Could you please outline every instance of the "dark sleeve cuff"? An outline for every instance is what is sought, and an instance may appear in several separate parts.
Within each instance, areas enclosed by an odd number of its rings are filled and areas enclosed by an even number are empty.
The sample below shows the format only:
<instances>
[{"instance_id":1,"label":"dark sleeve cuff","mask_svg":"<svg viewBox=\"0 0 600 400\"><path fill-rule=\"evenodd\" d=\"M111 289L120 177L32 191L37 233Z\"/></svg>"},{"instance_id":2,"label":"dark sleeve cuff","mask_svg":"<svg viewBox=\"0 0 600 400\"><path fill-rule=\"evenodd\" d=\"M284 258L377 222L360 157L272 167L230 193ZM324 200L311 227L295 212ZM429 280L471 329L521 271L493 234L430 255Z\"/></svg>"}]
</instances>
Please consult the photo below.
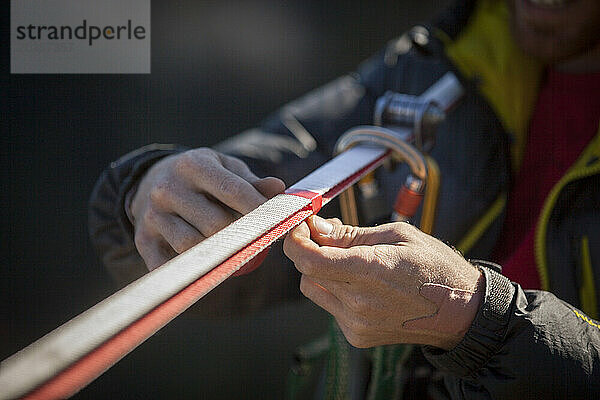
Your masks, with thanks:
<instances>
[{"instance_id":1,"label":"dark sleeve cuff","mask_svg":"<svg viewBox=\"0 0 600 400\"><path fill-rule=\"evenodd\" d=\"M423 352L431 364L442 371L461 377L467 376L484 366L491 357L498 352L503 345L514 305L514 301L516 290L512 283L505 277L494 271L494 268L486 263L477 261L476 263L480 268L485 278L485 294L481 305L471 326L462 340L456 347L449 351L445 351L434 347L424 346Z\"/></svg>"},{"instance_id":2,"label":"dark sleeve cuff","mask_svg":"<svg viewBox=\"0 0 600 400\"><path fill-rule=\"evenodd\" d=\"M184 148L176 145L164 144L151 144L130 152L111 164L109 168L122 170L119 174L124 177L119 188L114 213L118 218L120 225L129 237L133 238L133 227L127 214L125 208L126 197L128 193L137 183L147 170L162 158L187 150Z\"/></svg>"}]
</instances>

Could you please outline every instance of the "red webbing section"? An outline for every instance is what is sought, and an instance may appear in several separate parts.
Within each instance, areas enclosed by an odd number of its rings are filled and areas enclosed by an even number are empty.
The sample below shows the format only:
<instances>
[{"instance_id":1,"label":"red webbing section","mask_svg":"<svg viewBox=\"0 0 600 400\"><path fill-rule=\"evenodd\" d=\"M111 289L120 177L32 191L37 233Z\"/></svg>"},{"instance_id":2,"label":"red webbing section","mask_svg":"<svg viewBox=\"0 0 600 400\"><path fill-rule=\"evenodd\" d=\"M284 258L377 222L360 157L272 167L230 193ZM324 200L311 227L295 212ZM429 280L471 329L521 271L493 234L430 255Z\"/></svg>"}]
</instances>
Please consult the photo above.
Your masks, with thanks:
<instances>
[{"instance_id":1,"label":"red webbing section","mask_svg":"<svg viewBox=\"0 0 600 400\"><path fill-rule=\"evenodd\" d=\"M225 280L239 269L245 263L314 213L313 209L314 203L306 208L298 211L218 266L126 328L121 331L63 371L25 396L24 399L33 400L59 399L71 396L87 385L164 326ZM369 171L389 154L385 154L350 177L339 183L322 196L323 204L331 200Z\"/></svg>"},{"instance_id":2,"label":"red webbing section","mask_svg":"<svg viewBox=\"0 0 600 400\"><path fill-rule=\"evenodd\" d=\"M30 400L37 399L53 399L69 397L77 392L96 378L131 351L221 283L237 270L251 256L259 253L264 248L272 243L313 214L312 209L299 211L251 244L169 299L101 345L64 371L23 398Z\"/></svg>"}]
</instances>

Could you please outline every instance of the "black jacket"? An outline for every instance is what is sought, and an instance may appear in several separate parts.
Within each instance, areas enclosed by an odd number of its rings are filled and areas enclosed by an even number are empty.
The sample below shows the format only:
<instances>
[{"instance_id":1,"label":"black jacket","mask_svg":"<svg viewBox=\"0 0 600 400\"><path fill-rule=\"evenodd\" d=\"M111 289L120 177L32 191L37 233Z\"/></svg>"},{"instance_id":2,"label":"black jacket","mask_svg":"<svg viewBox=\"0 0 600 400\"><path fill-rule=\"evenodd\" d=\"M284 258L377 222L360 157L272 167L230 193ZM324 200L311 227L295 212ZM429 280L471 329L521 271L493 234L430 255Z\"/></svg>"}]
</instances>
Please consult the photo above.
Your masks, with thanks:
<instances>
[{"instance_id":1,"label":"black jacket","mask_svg":"<svg viewBox=\"0 0 600 400\"><path fill-rule=\"evenodd\" d=\"M430 26L419 27L391 42L384 51L362 64L356 72L341 78L287 105L267 119L260 128L241 133L218 145L217 150L243 158L258 175L274 175L291 184L329 158L337 137L352 126L372 123L374 101L387 90L418 95L450 69L461 76L468 95L440 127L432 154L442 170L442 183L434 236L460 247L470 258L487 258L497 239L502 222L511 166L511 145L518 141L518 125L508 122L497 100L485 92L486 76L470 72L447 48L468 39L477 18L499 6L495 0L484 0L479 2L463 1ZM592 398L600 395L600 324L575 307L594 306L600 283L600 142L598 136L586 151L586 158L554 190L546 204L538 235L538 259L544 266L540 269L544 286L551 291L526 291L485 266L486 288L484 300L475 320L462 342L450 352L424 347L427 359L446 375L447 387L453 398ZM90 232L94 243L106 266L118 281L128 282L144 273L145 269L132 241L132 228L123 210L125 195L151 165L163 156L184 150L175 146L152 145L127 155L112 164L100 177L90 200ZM403 168L378 171L377 178L383 194L377 199L380 213L370 213L365 224L385 219L391 209L396 191L407 171ZM241 290L231 289L231 309L246 310L262 302L287 297L291 292L288 276L279 269L271 278L275 283L251 306L243 301L251 296ZM281 253L276 249L271 261L281 263ZM316 140L316 150L312 145L307 133ZM494 79L509 79L498 72ZM374 207L366 203L362 210Z\"/></svg>"}]
</instances>

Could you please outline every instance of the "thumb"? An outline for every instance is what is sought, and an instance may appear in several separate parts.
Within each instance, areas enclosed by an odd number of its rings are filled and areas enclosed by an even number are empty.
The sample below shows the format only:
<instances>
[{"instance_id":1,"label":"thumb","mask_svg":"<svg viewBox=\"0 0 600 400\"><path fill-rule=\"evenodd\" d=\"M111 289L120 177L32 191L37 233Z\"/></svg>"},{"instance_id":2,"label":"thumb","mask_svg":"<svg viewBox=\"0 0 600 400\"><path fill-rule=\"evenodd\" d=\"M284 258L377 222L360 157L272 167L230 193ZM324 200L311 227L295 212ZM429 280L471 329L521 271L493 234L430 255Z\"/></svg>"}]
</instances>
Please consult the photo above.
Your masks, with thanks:
<instances>
[{"instance_id":1,"label":"thumb","mask_svg":"<svg viewBox=\"0 0 600 400\"><path fill-rule=\"evenodd\" d=\"M340 224L335 219L329 220L324 219L315 215L308 219L307 223L310 229L312 239L318 244L322 246L327 246L345 248L362 245L390 244L399 242L401 238L397 231L393 227L393 223L375 227L359 227Z\"/></svg>"},{"instance_id":2,"label":"thumb","mask_svg":"<svg viewBox=\"0 0 600 400\"><path fill-rule=\"evenodd\" d=\"M282 193L285 189L285 183L281 179L274 177L265 177L252 182L252 184L261 194L267 198L271 198L278 194Z\"/></svg>"}]
</instances>

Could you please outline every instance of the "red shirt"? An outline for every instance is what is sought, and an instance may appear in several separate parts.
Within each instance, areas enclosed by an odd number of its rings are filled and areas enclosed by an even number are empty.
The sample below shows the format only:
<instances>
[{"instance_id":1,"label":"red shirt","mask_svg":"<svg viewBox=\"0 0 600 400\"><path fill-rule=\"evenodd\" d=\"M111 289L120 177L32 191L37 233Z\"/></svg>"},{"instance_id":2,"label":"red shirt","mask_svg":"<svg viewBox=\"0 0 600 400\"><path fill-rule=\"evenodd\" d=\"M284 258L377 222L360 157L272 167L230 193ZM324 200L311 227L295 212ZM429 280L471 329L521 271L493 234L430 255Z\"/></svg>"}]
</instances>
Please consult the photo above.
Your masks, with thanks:
<instances>
[{"instance_id":1,"label":"red shirt","mask_svg":"<svg viewBox=\"0 0 600 400\"><path fill-rule=\"evenodd\" d=\"M494 251L493 258L502 265L504 274L528 289L541 288L534 255L534 241L536 225L545 200L552 188L576 160L582 151L598 131L598 125L600 117L600 72L585 74L568 74L550 70L542 86L530 125L522 166L514 181L514 185L509 194L506 219L501 238Z\"/></svg>"}]
</instances>

